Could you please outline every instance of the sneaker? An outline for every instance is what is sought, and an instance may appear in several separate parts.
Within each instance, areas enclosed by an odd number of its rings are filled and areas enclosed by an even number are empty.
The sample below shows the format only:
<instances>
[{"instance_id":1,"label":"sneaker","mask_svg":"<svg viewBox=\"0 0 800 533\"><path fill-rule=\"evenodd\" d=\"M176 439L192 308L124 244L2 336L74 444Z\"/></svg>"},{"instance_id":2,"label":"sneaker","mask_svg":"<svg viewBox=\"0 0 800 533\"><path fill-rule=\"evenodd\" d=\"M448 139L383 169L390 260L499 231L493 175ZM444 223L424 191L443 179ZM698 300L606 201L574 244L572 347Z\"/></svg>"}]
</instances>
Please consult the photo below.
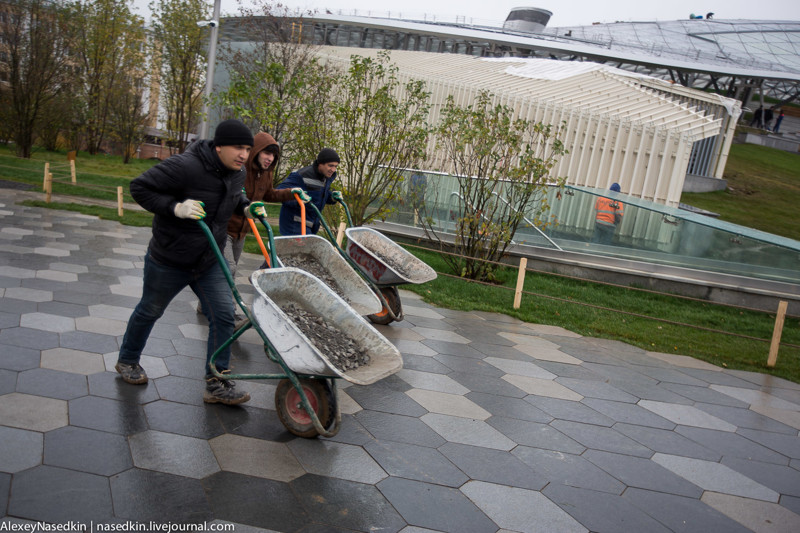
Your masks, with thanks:
<instances>
[{"instance_id":1,"label":"sneaker","mask_svg":"<svg viewBox=\"0 0 800 533\"><path fill-rule=\"evenodd\" d=\"M125 382L132 384L143 384L147 382L148 378L144 369L138 364L129 364L118 362L115 366L115 370L120 374Z\"/></svg>"},{"instance_id":2,"label":"sneaker","mask_svg":"<svg viewBox=\"0 0 800 533\"><path fill-rule=\"evenodd\" d=\"M226 405L237 405L249 401L250 397L249 393L235 390L235 381L214 377L206 379L206 387L203 399L204 403L222 403Z\"/></svg>"}]
</instances>

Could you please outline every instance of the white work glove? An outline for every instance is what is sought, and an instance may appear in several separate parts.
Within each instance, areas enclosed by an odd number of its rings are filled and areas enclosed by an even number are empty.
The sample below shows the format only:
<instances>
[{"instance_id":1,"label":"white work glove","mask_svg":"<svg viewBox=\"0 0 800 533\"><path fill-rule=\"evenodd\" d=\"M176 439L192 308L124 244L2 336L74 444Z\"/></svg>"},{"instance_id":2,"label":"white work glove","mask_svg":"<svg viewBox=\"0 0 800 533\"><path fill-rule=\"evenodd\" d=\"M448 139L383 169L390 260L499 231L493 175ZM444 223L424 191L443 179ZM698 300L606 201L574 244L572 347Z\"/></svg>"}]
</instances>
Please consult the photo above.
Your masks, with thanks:
<instances>
[{"instance_id":1,"label":"white work glove","mask_svg":"<svg viewBox=\"0 0 800 533\"><path fill-rule=\"evenodd\" d=\"M263 202L258 201L254 201L249 204L245 209L245 216L250 219L259 218L266 218L266 211Z\"/></svg>"},{"instance_id":2,"label":"white work glove","mask_svg":"<svg viewBox=\"0 0 800 533\"><path fill-rule=\"evenodd\" d=\"M311 199L309 195L301 188L297 187L291 189L291 192L299 196L300 200L304 202L304 203L308 203Z\"/></svg>"},{"instance_id":3,"label":"white work glove","mask_svg":"<svg viewBox=\"0 0 800 533\"><path fill-rule=\"evenodd\" d=\"M203 202L189 199L175 205L174 212L175 216L179 218L198 220L203 219L206 215Z\"/></svg>"}]
</instances>

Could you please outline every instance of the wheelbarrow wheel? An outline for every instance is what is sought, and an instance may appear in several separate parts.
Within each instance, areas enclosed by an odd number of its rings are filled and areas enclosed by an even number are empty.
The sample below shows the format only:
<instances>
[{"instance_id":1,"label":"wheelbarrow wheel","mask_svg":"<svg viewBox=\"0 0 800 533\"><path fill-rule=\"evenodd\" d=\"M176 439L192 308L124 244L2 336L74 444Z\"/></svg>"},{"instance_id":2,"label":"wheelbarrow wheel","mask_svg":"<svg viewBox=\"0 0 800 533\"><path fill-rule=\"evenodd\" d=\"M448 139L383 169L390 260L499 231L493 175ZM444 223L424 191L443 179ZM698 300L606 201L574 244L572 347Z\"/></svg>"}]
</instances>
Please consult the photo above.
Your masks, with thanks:
<instances>
[{"instance_id":1,"label":"wheelbarrow wheel","mask_svg":"<svg viewBox=\"0 0 800 533\"><path fill-rule=\"evenodd\" d=\"M279 419L289 432L297 436L305 438L317 438L318 433L313 423L312 418L302 405L301 395L288 379L283 379L278 384L275 395L275 403ZM332 391L326 379L299 379L303 391L323 428L329 429L335 418L335 399Z\"/></svg>"},{"instance_id":2,"label":"wheelbarrow wheel","mask_svg":"<svg viewBox=\"0 0 800 533\"><path fill-rule=\"evenodd\" d=\"M393 286L389 287L384 287L380 289L381 293L395 316L399 316L402 308L398 289ZM378 314L368 315L368 319L373 323L381 325L386 325L390 323L394 320L388 310L384 307Z\"/></svg>"}]
</instances>

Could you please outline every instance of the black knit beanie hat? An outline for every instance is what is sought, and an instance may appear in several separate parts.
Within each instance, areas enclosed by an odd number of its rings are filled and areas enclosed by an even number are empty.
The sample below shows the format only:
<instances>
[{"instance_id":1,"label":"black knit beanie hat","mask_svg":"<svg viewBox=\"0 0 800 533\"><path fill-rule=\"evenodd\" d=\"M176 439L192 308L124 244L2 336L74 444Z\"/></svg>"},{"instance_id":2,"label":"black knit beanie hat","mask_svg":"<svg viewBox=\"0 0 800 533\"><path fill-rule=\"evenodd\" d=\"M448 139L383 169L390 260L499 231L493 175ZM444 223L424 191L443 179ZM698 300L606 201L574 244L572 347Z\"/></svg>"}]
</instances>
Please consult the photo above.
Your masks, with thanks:
<instances>
[{"instance_id":1,"label":"black knit beanie hat","mask_svg":"<svg viewBox=\"0 0 800 533\"><path fill-rule=\"evenodd\" d=\"M316 164L322 164L332 162L340 162L339 156L336 151L330 148L323 148L319 153L316 159Z\"/></svg>"},{"instance_id":2,"label":"black knit beanie hat","mask_svg":"<svg viewBox=\"0 0 800 533\"><path fill-rule=\"evenodd\" d=\"M234 119L230 119L220 123L216 128L213 142L215 146L238 145L248 145L252 147L254 143L254 138L251 132L241 121Z\"/></svg>"}]
</instances>

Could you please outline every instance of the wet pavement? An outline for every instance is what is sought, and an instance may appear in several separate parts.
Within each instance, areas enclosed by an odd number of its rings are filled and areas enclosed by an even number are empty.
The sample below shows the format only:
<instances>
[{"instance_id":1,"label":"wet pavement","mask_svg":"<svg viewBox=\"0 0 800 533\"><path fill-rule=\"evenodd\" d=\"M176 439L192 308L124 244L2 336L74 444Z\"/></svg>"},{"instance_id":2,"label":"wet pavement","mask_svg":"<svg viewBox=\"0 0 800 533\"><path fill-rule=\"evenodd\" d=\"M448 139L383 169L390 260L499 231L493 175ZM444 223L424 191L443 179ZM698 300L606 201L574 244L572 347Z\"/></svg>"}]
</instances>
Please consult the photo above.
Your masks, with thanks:
<instances>
[{"instance_id":1,"label":"wet pavement","mask_svg":"<svg viewBox=\"0 0 800 533\"><path fill-rule=\"evenodd\" d=\"M503 315L452 311L428 305L411 292L401 291L406 320L376 328L402 352L404 369L374 384L360 387L340 381L341 430L334 438L304 439L291 436L277 419L274 398L277 381L238 381L253 399L239 408L202 403L207 322L195 312L196 299L189 289L181 293L155 327L141 361L152 380L144 387L123 383L113 368L127 320L140 295L143 257L151 232L79 214L15 205L28 193L0 188L0 517L0 530L15 523L45 522L100 531L112 524L144 531L197 523L207 530L303 532L372 531L392 532L717 531L800 532L800 385L777 378L721 368L681 355L648 352L622 343L580 336L558 327L523 323ZM234 344L232 362L236 373L271 371L258 334L251 330ZM254 295L246 276L262 262L258 256L245 255L236 282L248 302Z\"/></svg>"}]
</instances>

